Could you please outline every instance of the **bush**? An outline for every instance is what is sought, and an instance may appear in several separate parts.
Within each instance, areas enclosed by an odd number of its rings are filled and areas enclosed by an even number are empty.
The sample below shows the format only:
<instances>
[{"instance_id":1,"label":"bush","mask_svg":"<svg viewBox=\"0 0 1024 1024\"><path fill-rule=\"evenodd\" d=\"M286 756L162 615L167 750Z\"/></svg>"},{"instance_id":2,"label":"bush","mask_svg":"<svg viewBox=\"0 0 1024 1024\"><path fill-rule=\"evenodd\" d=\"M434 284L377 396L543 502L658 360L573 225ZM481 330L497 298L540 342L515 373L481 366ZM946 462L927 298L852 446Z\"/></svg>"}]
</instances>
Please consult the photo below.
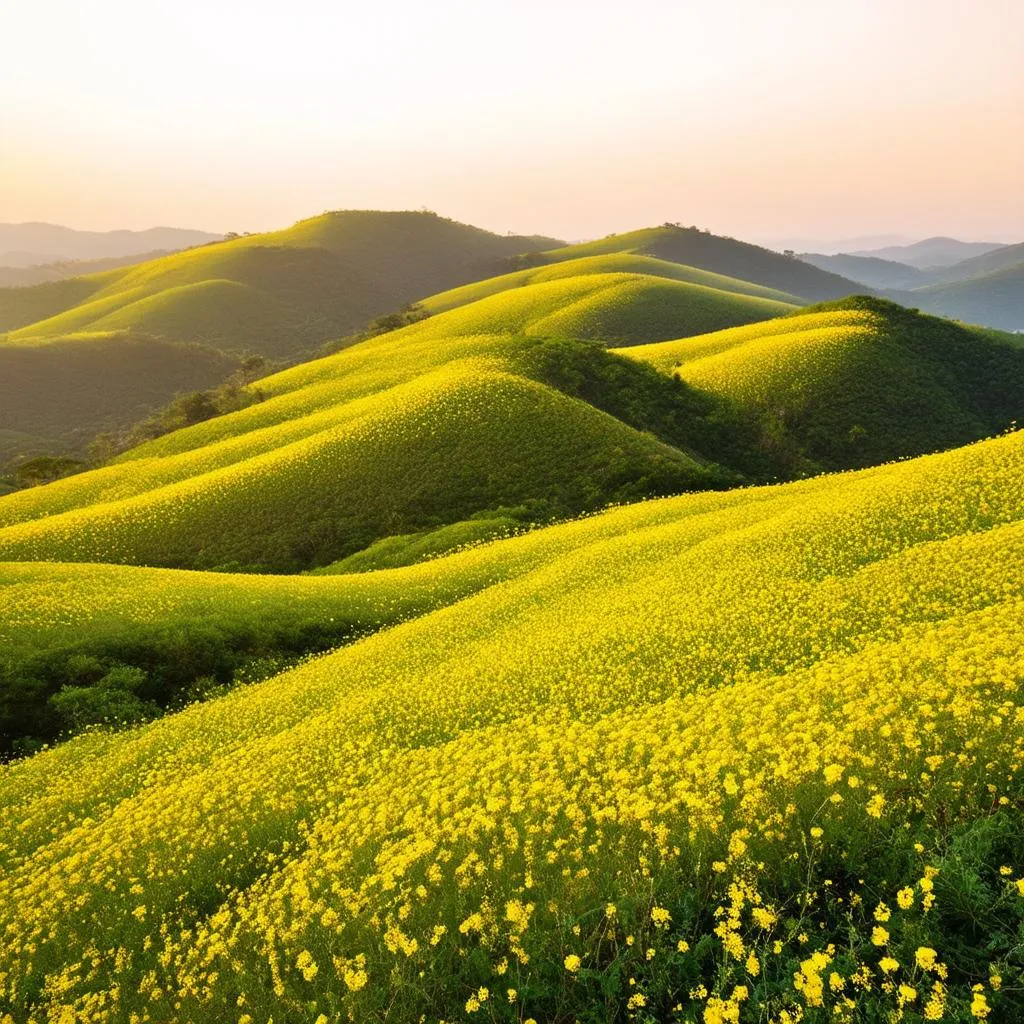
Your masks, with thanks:
<instances>
[{"instance_id":1,"label":"bush","mask_svg":"<svg viewBox=\"0 0 1024 1024\"><path fill-rule=\"evenodd\" d=\"M121 665L113 668L93 685L64 686L49 702L71 731L78 731L89 726L104 724L135 724L154 716L159 710L156 704L139 698L136 691L146 683L146 673L137 668Z\"/></svg>"}]
</instances>

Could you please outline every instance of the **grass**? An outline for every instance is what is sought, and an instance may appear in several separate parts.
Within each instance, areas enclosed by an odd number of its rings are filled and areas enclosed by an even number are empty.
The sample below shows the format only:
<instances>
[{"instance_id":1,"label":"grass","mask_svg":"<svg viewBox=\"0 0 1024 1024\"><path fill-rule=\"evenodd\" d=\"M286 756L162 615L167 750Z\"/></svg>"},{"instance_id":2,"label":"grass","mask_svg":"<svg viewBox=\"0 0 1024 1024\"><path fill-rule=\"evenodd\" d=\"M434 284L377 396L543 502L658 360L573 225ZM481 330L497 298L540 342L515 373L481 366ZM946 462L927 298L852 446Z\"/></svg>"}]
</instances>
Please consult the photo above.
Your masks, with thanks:
<instances>
[{"instance_id":1,"label":"grass","mask_svg":"<svg viewBox=\"0 0 1024 1024\"><path fill-rule=\"evenodd\" d=\"M761 325L713 333L703 337L621 350L623 355L649 362L662 372L675 374L695 389L712 393L762 424L763 446L789 452L790 463L814 471L859 467L963 444L1006 430L1024 414L1024 350L1011 337L927 317L879 299L859 297L825 305Z\"/></svg>"},{"instance_id":2,"label":"grass","mask_svg":"<svg viewBox=\"0 0 1024 1024\"><path fill-rule=\"evenodd\" d=\"M899 1012L960 1021L988 1006L994 1020L1022 1013L1019 930L1024 919L1020 767L1024 751L1021 559L1024 555L1024 433L938 455L796 484L648 501L400 570L294 581L301 587L359 586L407 600L410 574L460 577L490 562L504 571L490 586L294 670L129 732L96 732L0 770L0 1005L18 1018L245 1020L628 1020L834 1019L847 1013L878 1021ZM186 574L151 575L182 608ZM223 580L222 586L241 601L247 581ZM36 566L16 572L65 574L69 568ZM60 616L60 600L35 614Z\"/></svg>"},{"instance_id":3,"label":"grass","mask_svg":"<svg viewBox=\"0 0 1024 1024\"><path fill-rule=\"evenodd\" d=\"M536 283L499 293L259 381L256 385L267 401L163 437L125 453L113 465L7 499L0 508L0 548L8 557L141 563L150 565L291 570L329 564L389 535L430 529L529 500L535 517L565 516L623 500L736 481L704 452L712 443L724 457L742 448L729 431L704 422L716 415L714 404L643 382L631 363L569 341L570 337L624 343L789 312L786 304L650 275L597 273ZM222 528L238 511L242 485L256 488L260 513L243 533ZM548 336L577 345L573 374L555 372L551 351L537 363ZM630 381L648 397L627 399L622 390ZM479 412L484 393L497 403L490 417ZM301 510L291 507L296 491L307 496Z\"/></svg>"},{"instance_id":4,"label":"grass","mask_svg":"<svg viewBox=\"0 0 1024 1024\"><path fill-rule=\"evenodd\" d=\"M432 313L442 312L513 288L593 274L627 273L659 277L703 286L722 291L763 298L798 306L801 301L791 294L722 275L647 256L616 252L604 255L587 256L518 271L460 287L429 297L422 305Z\"/></svg>"},{"instance_id":5,"label":"grass","mask_svg":"<svg viewBox=\"0 0 1024 1024\"><path fill-rule=\"evenodd\" d=\"M722 479L715 470L580 401L479 360L464 360L363 401L333 408L319 416L316 431L285 444L281 433L297 428L288 423L276 429L275 446L259 454L260 437L244 438L150 467L132 462L119 477L135 494L87 505L14 524L0 531L0 555L10 560L48 559L157 565L282 570L322 565L364 547L381 536L459 520L487 509L546 499L553 513L570 514L613 500L707 486ZM75 499L98 484L94 474L84 474L52 492ZM203 461L229 459L232 463L200 472ZM184 477L161 485L159 477ZM155 475L153 488L138 492ZM244 519L244 532L232 528Z\"/></svg>"}]
</instances>

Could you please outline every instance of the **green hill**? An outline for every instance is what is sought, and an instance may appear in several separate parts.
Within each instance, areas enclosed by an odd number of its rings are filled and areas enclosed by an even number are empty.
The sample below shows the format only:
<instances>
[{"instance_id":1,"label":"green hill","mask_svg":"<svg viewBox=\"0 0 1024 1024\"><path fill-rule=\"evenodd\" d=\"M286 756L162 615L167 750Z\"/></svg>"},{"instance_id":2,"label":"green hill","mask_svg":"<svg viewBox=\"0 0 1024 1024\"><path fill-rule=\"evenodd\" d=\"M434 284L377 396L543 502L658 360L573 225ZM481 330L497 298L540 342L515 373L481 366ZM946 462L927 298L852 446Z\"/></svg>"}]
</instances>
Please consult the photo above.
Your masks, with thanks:
<instances>
[{"instance_id":1,"label":"green hill","mask_svg":"<svg viewBox=\"0 0 1024 1024\"><path fill-rule=\"evenodd\" d=\"M19 287L30 286L98 273L107 270L160 258L175 250L168 249L141 252L129 255L86 260L68 260L29 266L0 266L0 288Z\"/></svg>"},{"instance_id":2,"label":"green hill","mask_svg":"<svg viewBox=\"0 0 1024 1024\"><path fill-rule=\"evenodd\" d=\"M322 215L281 231L208 244L135 265L29 287L0 288L0 383L16 392L14 404L0 403L0 428L11 440L0 453L0 465L12 456L43 450L76 452L100 430L123 430L170 401L179 390L205 389L224 381L245 351L290 361L430 293L502 272L508 257L524 249L553 244L553 239L496 235L429 214L349 211ZM215 358L178 347L198 343L225 353L219 372L211 372ZM140 347L157 342L161 351L143 357ZM83 404L81 396L92 393L96 402Z\"/></svg>"},{"instance_id":3,"label":"green hill","mask_svg":"<svg viewBox=\"0 0 1024 1024\"><path fill-rule=\"evenodd\" d=\"M38 287L0 290L0 330L8 331L8 343L43 340L75 331L92 331L103 317L118 315L118 325L184 342L203 338L225 349L257 351L268 355L295 354L315 344L361 328L373 318L442 289L499 272L508 256L553 240L499 235L424 213L343 211L312 218L281 231L245 236L193 248L138 265ZM212 282L230 282L260 294L260 302L276 307L278 320L264 336L250 337L251 323L218 322L216 303L196 299L193 287ZM167 301L138 304L162 296Z\"/></svg>"},{"instance_id":4,"label":"green hill","mask_svg":"<svg viewBox=\"0 0 1024 1024\"><path fill-rule=\"evenodd\" d=\"M1003 268L949 283L934 285L909 292L892 292L890 296L906 305L918 307L928 312L966 322L1003 330L1019 332L1024 331L1024 260Z\"/></svg>"},{"instance_id":5,"label":"green hill","mask_svg":"<svg viewBox=\"0 0 1024 1024\"><path fill-rule=\"evenodd\" d=\"M387 537L433 530L474 517L502 519L511 507L522 521L572 515L612 501L860 466L954 446L1003 431L1024 413L1024 351L1001 338L909 312L882 300L856 299L744 327L609 353L578 338L633 343L722 317L735 323L764 307L782 313L792 307L663 277L633 274L587 273L515 286L258 382L263 402L140 445L104 468L0 500L0 557L289 571L328 565ZM242 517L246 531L229 528Z\"/></svg>"},{"instance_id":6,"label":"green hill","mask_svg":"<svg viewBox=\"0 0 1024 1024\"><path fill-rule=\"evenodd\" d=\"M1010 337L925 316L881 299L857 297L816 307L771 322L663 344L621 349L621 354L646 361L663 372L676 374L691 387L717 395L761 424L761 447L774 451L796 471L820 471L863 466L964 444L1003 431L1024 418L1024 349Z\"/></svg>"},{"instance_id":7,"label":"green hill","mask_svg":"<svg viewBox=\"0 0 1024 1024\"><path fill-rule=\"evenodd\" d=\"M909 290L935 283L937 272L926 271L910 265L875 257L855 256L843 253L828 255L813 253L800 253L799 259L820 269L841 275L870 289L885 290Z\"/></svg>"},{"instance_id":8,"label":"green hill","mask_svg":"<svg viewBox=\"0 0 1024 1024\"><path fill-rule=\"evenodd\" d=\"M525 269L456 288L425 299L421 304L432 313L442 312L502 292L523 286L594 274L640 274L694 284L717 290L797 305L802 303L796 296L741 280L656 258L622 252L564 260L558 263Z\"/></svg>"},{"instance_id":9,"label":"green hill","mask_svg":"<svg viewBox=\"0 0 1024 1024\"><path fill-rule=\"evenodd\" d=\"M937 279L936 283L951 283L976 277L996 271L1003 270L1024 262L1024 242L1013 245L1005 245L957 263L950 267L937 269L934 274Z\"/></svg>"},{"instance_id":10,"label":"green hill","mask_svg":"<svg viewBox=\"0 0 1024 1024\"><path fill-rule=\"evenodd\" d=\"M570 515L614 501L734 482L747 470L741 429L720 418L714 402L670 385L577 339L619 344L676 336L789 312L791 304L678 280L673 276L595 272L525 283L256 382L263 402L139 446L105 468L12 497L0 507L0 550L23 552L20 556L202 567L231 566L291 569L326 565L387 536L431 529L526 502L525 516ZM243 535L222 527L243 508L260 509ZM716 464L735 455L729 471Z\"/></svg>"},{"instance_id":11,"label":"green hill","mask_svg":"<svg viewBox=\"0 0 1024 1024\"><path fill-rule=\"evenodd\" d=\"M544 499L560 514L571 514L604 502L713 485L727 478L681 452L666 446L584 403L482 361L465 360L375 397L357 410L343 405L308 436L234 462L121 500L93 505L0 530L0 552L5 558L121 562L154 565L235 566L278 570L321 565L366 546L380 536L462 519L479 512ZM135 461L127 466L131 476L150 468ZM245 531L232 530L232 523L246 521Z\"/></svg>"},{"instance_id":12,"label":"green hill","mask_svg":"<svg viewBox=\"0 0 1024 1024\"><path fill-rule=\"evenodd\" d=\"M278 1020L491 1019L545 1021L667 1019L683 1004L691 1020L838 1018L832 1007L880 1021L914 1006L960 1021L982 1006L998 1021L1021 1016L1022 744L1024 435L1017 434L938 456L788 485L645 502L394 573L288 582L273 599L264 580L216 579L210 601L279 615L290 589L378 584L380 598L408 599L409 573L458 573L491 557L509 570L502 581L284 674L125 733L95 732L0 770L0 1007L18 1020ZM82 581L104 596L95 616L158 617L161 589L173 620L198 580L190 574L82 567ZM91 621L90 590L46 589L45 578L74 580L74 566L5 569L30 589L11 630Z\"/></svg>"},{"instance_id":13,"label":"green hill","mask_svg":"<svg viewBox=\"0 0 1024 1024\"><path fill-rule=\"evenodd\" d=\"M788 256L730 238L715 235L693 228L666 226L610 236L604 239L565 247L536 254L537 262L550 262L591 256L625 253L649 256L745 281L800 297L804 303L838 298L864 291L863 286Z\"/></svg>"},{"instance_id":14,"label":"green hill","mask_svg":"<svg viewBox=\"0 0 1024 1024\"><path fill-rule=\"evenodd\" d=\"M172 343L111 330L65 344L58 342L37 347L0 345L0 467L17 455L49 454L81 451L99 432L121 429L145 417L176 393L210 388L227 378L240 365L235 357L204 345Z\"/></svg>"}]
</instances>

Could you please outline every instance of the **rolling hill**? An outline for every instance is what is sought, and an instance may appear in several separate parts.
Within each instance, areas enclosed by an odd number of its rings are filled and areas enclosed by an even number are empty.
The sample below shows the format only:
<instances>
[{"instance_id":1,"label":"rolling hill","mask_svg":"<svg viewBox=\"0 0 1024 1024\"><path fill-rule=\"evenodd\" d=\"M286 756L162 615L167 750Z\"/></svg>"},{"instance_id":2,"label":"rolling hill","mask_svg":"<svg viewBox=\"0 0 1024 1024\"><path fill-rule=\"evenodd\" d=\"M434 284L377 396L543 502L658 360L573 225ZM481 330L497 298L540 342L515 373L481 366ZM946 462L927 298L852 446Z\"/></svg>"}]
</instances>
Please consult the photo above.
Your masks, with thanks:
<instances>
[{"instance_id":1,"label":"rolling hill","mask_svg":"<svg viewBox=\"0 0 1024 1024\"><path fill-rule=\"evenodd\" d=\"M289 571L328 565L389 536L428 531L475 517L502 519L510 508L524 521L576 514L612 501L860 466L955 446L1000 432L1024 414L1024 351L1003 339L915 314L878 299L859 298L720 332L653 344L639 341L699 330L709 316L733 323L793 307L660 276L603 272L588 263L593 272L520 283L458 306L450 295L436 300L448 311L257 382L264 401L134 448L104 468L0 500L0 557L208 568ZM630 345L610 355L589 341ZM229 528L240 516L249 524L243 533Z\"/></svg>"},{"instance_id":2,"label":"rolling hill","mask_svg":"<svg viewBox=\"0 0 1024 1024\"><path fill-rule=\"evenodd\" d=\"M911 265L875 257L855 256L843 253L828 255L813 253L800 253L799 259L823 270L838 274L874 290L909 290L935 283L937 272L922 270Z\"/></svg>"},{"instance_id":3,"label":"rolling hill","mask_svg":"<svg viewBox=\"0 0 1024 1024\"><path fill-rule=\"evenodd\" d=\"M627 252L617 252L604 255L586 256L514 272L446 291L423 300L421 305L431 313L441 312L514 288L594 274L641 274L669 279L716 290L796 305L803 304L796 296L741 280L673 262Z\"/></svg>"},{"instance_id":4,"label":"rolling hill","mask_svg":"<svg viewBox=\"0 0 1024 1024\"><path fill-rule=\"evenodd\" d=\"M1006 267L946 284L938 284L908 292L891 292L891 297L906 305L918 307L928 312L970 323L975 323L1002 330L1018 332L1024 331L1024 260Z\"/></svg>"},{"instance_id":5,"label":"rolling hill","mask_svg":"<svg viewBox=\"0 0 1024 1024\"><path fill-rule=\"evenodd\" d=\"M240 365L237 358L204 345L173 343L123 332L113 331L65 344L56 343L40 347L0 346L0 468L13 457L81 451L98 433L120 429L143 418L176 393L207 389L222 382ZM18 431L17 436L5 438L5 431Z\"/></svg>"},{"instance_id":6,"label":"rolling hill","mask_svg":"<svg viewBox=\"0 0 1024 1024\"><path fill-rule=\"evenodd\" d=\"M573 514L611 501L734 482L738 475L698 452L710 446L729 451L739 445L728 424L717 425L714 402L637 371L634 364L573 339L587 337L621 341L673 335L688 324L696 331L709 317L732 322L790 310L788 305L654 276L596 273L542 282L499 293L257 382L266 400L236 413L184 429L132 450L107 467L12 496L0 505L0 552L23 551L21 556L204 567L233 565L285 569L326 565L385 536L430 528L528 502L530 515ZM244 535L223 528L238 514L250 518Z\"/></svg>"},{"instance_id":7,"label":"rolling hill","mask_svg":"<svg viewBox=\"0 0 1024 1024\"><path fill-rule=\"evenodd\" d=\"M61 288L0 290L0 328L8 332L7 343L39 342L73 332L107 329L106 318L116 317L119 325L177 341L208 341L224 348L281 356L351 332L377 317L425 295L499 271L503 258L550 240L497 235L424 213L341 211L303 221L286 230L236 238L195 248L140 265L91 276ZM223 294L240 290L263 305L265 323L255 330L252 321L236 326L216 320L217 306L203 291L210 287Z\"/></svg>"},{"instance_id":8,"label":"rolling hill","mask_svg":"<svg viewBox=\"0 0 1024 1024\"><path fill-rule=\"evenodd\" d=\"M805 303L841 298L864 290L853 282L788 256L730 238L715 235L693 228L666 225L613 236L598 240L533 254L533 261L539 263L555 262L583 257L625 253L649 256L741 280L799 297Z\"/></svg>"},{"instance_id":9,"label":"rolling hill","mask_svg":"<svg viewBox=\"0 0 1024 1024\"><path fill-rule=\"evenodd\" d=\"M821 471L863 466L959 445L1006 430L1024 414L1024 348L1011 337L942 321L874 297L858 297L826 304L763 324L723 331L696 338L619 350L623 355L642 360L700 390L711 392L761 423L763 447L776 450L798 471Z\"/></svg>"},{"instance_id":10,"label":"rolling hill","mask_svg":"<svg viewBox=\"0 0 1024 1024\"><path fill-rule=\"evenodd\" d=\"M10 267L0 265L0 288L33 286L39 284L62 280L72 277L86 276L104 271L160 258L170 254L173 250L155 250L146 252L89 260L67 260L25 267Z\"/></svg>"},{"instance_id":11,"label":"rolling hill","mask_svg":"<svg viewBox=\"0 0 1024 1024\"><path fill-rule=\"evenodd\" d=\"M934 272L935 283L951 283L981 276L996 271L1004 270L1024 262L1024 243L1013 245L1006 245L962 261L947 268L942 268Z\"/></svg>"},{"instance_id":12,"label":"rolling hill","mask_svg":"<svg viewBox=\"0 0 1024 1024\"><path fill-rule=\"evenodd\" d=\"M0 1007L21 1019L94 1019L283 1020L484 1019L491 1006L507 1020L670 1019L678 1005L694 1020L834 1016L833 1005L883 1020L912 1002L933 1017L967 1020L972 1006L1012 1020L1022 1011L1015 946L1022 917L1021 720L1024 433L913 461L799 483L645 502L408 569L357 577L268 581L133 569L36 565L3 570L19 613L7 636L125 616L134 623L179 614L193 590L211 585L207 608L279 615L294 593L315 621L332 586L409 601L411 576L455 579L493 561L503 573L487 586L299 668L125 733L95 732L0 770ZM77 567L104 598L94 611L85 590L61 610Z\"/></svg>"},{"instance_id":13,"label":"rolling hill","mask_svg":"<svg viewBox=\"0 0 1024 1024\"><path fill-rule=\"evenodd\" d=\"M248 236L202 246L129 267L22 288L0 288L0 342L0 378L18 390L13 405L0 402L0 430L30 436L9 443L7 455L44 449L75 452L99 430L123 429L169 401L180 388L201 389L218 384L232 372L245 351L291 360L327 341L366 327L373 319L437 291L502 271L507 258L523 249L555 243L547 238L500 236L424 213L385 213L353 211L326 214L278 232ZM197 343L226 353L221 374L210 375L211 357L194 358ZM128 350L159 341L162 351L148 360ZM119 395L132 390L138 398L123 405L103 397L108 390ZM59 373L47 382L52 366L74 365L74 375ZM97 395L96 406L84 409L77 397L89 393ZM24 408L32 409L33 430L22 425ZM20 387L15 368L28 383Z\"/></svg>"}]
</instances>

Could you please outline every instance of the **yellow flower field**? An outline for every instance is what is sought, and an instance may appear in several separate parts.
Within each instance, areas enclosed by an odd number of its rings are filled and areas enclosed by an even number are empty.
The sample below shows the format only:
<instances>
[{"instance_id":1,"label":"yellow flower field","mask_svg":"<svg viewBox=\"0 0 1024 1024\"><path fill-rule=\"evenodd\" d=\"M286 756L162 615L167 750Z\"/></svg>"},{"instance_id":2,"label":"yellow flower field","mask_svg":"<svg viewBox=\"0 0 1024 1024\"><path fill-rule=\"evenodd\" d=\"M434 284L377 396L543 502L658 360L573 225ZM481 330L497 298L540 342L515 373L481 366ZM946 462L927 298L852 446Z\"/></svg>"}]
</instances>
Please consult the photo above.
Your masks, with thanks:
<instances>
[{"instance_id":1,"label":"yellow flower field","mask_svg":"<svg viewBox=\"0 0 1024 1024\"><path fill-rule=\"evenodd\" d=\"M366 579L401 588L413 574L452 581L500 563L508 568L443 606L282 675L124 733L92 733L0 770L0 1009L15 1021L529 1021L819 1021L1015 1019L1022 985L1024 699L1024 433L943 454L802 483L645 502ZM293 581L344 589L347 577Z\"/></svg>"}]
</instances>

